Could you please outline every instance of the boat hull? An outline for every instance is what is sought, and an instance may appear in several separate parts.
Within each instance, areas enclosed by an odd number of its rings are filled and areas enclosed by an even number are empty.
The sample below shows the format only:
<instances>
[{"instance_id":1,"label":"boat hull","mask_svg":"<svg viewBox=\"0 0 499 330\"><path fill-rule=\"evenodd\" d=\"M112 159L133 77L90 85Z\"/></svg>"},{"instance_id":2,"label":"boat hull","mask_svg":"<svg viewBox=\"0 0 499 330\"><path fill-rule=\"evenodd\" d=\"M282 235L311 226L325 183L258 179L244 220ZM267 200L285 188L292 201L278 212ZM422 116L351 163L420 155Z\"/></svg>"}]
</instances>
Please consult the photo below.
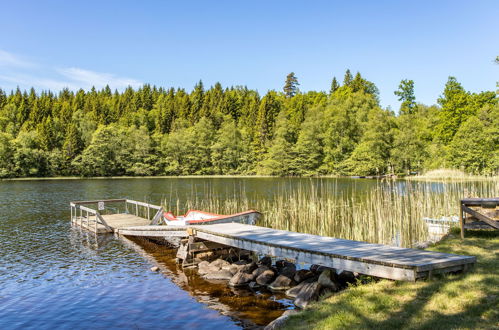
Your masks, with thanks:
<instances>
[{"instance_id":1,"label":"boat hull","mask_svg":"<svg viewBox=\"0 0 499 330\"><path fill-rule=\"evenodd\" d=\"M235 214L227 215L223 215L213 214L205 212L199 211L189 211L185 216L176 218L171 216L171 213L165 214L165 221L167 225L171 226L175 226L198 225L205 225L227 223L237 223L253 225L257 223L256 222L262 215L260 212L252 210L248 211ZM192 219L188 219L189 216ZM198 217L196 220L196 216Z\"/></svg>"}]
</instances>

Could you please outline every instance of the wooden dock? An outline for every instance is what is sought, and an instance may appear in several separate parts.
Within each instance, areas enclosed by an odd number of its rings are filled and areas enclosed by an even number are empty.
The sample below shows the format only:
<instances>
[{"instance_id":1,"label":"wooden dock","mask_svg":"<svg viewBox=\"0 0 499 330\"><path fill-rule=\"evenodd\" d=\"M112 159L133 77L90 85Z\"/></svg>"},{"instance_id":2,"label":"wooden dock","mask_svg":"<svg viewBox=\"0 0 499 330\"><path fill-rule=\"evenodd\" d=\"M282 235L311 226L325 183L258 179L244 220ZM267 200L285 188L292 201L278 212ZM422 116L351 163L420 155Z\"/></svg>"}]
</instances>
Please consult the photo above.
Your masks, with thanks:
<instances>
[{"instance_id":1,"label":"wooden dock","mask_svg":"<svg viewBox=\"0 0 499 330\"><path fill-rule=\"evenodd\" d=\"M163 208L159 206L127 199L109 199L107 200L77 201L70 203L71 211L71 219L72 223L97 234L111 233L123 228L148 225L153 224L158 224L161 220L163 216ZM103 213L110 209L114 211L118 210L118 213L108 214ZM114 206L121 205L123 213L114 207L110 207L109 204ZM88 207L93 205L95 208Z\"/></svg>"},{"instance_id":2,"label":"wooden dock","mask_svg":"<svg viewBox=\"0 0 499 330\"><path fill-rule=\"evenodd\" d=\"M188 237L188 231L197 238L226 245L256 252L261 254L294 260L299 263L316 264L337 269L341 269L368 275L396 280L414 281L438 273L461 271L465 270L476 262L476 258L472 256L465 256L398 247L299 233L243 224L233 223L229 224L220 224L172 228L163 226L143 226L123 228L118 230L119 234L131 236L142 236L165 237L177 236Z\"/></svg>"},{"instance_id":3,"label":"wooden dock","mask_svg":"<svg viewBox=\"0 0 499 330\"><path fill-rule=\"evenodd\" d=\"M116 214L103 214L84 205L99 204L99 209L105 209L101 201L71 202L71 217L73 223L96 233L116 232L120 235L165 238L191 236L194 240L211 242L280 258L286 258L299 263L314 264L394 280L414 281L418 279L432 276L432 274L465 271L477 261L474 256L466 256L390 246L286 231L250 225L231 223L204 225L176 226L159 225L162 221L163 209L158 206L130 200L108 200L103 203L125 203L125 212ZM151 209L158 210L152 218Z\"/></svg>"}]
</instances>

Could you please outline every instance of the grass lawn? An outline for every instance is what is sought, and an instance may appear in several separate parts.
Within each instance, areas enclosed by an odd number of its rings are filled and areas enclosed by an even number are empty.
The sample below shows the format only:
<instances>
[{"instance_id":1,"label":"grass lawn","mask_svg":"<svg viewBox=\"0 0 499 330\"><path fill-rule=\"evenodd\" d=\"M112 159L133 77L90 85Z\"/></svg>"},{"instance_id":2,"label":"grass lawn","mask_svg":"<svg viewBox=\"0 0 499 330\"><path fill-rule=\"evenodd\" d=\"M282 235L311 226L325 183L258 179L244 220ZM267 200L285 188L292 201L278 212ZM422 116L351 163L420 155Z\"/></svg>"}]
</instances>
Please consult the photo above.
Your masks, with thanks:
<instances>
[{"instance_id":1,"label":"grass lawn","mask_svg":"<svg viewBox=\"0 0 499 330\"><path fill-rule=\"evenodd\" d=\"M285 329L440 329L499 329L499 236L497 231L468 232L466 238L463 242L455 232L428 250L466 255L477 255L477 263L473 269L464 274L443 276L430 280L419 281L415 283L383 280L353 287L314 304L300 313L290 317L285 325Z\"/></svg>"}]
</instances>

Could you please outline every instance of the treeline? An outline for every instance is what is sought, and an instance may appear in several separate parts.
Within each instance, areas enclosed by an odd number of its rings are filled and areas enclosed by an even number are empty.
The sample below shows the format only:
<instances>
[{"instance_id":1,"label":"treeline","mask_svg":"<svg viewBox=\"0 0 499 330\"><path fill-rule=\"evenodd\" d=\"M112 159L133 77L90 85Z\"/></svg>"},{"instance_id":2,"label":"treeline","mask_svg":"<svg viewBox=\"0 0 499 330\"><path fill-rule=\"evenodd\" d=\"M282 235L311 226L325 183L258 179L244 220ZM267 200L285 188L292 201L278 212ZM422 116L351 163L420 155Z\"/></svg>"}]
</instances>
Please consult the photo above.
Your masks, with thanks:
<instances>
[{"instance_id":1,"label":"treeline","mask_svg":"<svg viewBox=\"0 0 499 330\"><path fill-rule=\"evenodd\" d=\"M206 90L200 81L190 93L183 89L167 89L146 85L137 90L128 88L121 93L110 89L71 92L67 88L58 93L15 90L8 94L0 88L0 177L58 176L181 175L222 174L307 175L329 174L364 175L419 172L423 170L444 167L452 167L479 174L496 174L499 170L499 104L495 92L469 93L453 77L449 78L437 105L429 106L416 103L413 81L403 80L395 93L403 103L397 113L379 106L377 87L358 73L354 76L348 70L341 84L334 78L329 92L299 92L298 80L293 73L288 75L282 92L269 91L262 98L256 91L241 87L224 88L218 83Z\"/></svg>"}]
</instances>

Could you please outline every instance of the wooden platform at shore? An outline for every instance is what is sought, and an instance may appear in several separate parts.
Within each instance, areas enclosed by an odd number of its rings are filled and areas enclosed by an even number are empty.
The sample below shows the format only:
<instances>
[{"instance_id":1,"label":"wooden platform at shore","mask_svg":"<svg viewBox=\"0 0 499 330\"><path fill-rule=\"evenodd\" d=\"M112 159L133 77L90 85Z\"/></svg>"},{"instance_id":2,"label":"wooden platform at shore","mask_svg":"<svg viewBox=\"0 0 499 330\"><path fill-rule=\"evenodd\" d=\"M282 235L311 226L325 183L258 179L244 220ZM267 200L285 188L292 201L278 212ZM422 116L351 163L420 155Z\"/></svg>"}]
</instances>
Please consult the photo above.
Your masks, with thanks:
<instances>
[{"instance_id":1,"label":"wooden platform at shore","mask_svg":"<svg viewBox=\"0 0 499 330\"><path fill-rule=\"evenodd\" d=\"M150 224L150 220L130 214L112 214L108 215L100 215L112 230L110 230L104 225L98 222L94 221L93 217L78 217L78 216L74 219L74 223L80 226L85 229L93 232L98 234L102 234L107 233L116 232L120 229L137 226L145 226Z\"/></svg>"},{"instance_id":2,"label":"wooden platform at shore","mask_svg":"<svg viewBox=\"0 0 499 330\"><path fill-rule=\"evenodd\" d=\"M262 254L291 259L299 263L316 264L389 279L413 281L419 278L428 277L435 273L450 272L465 270L476 262L476 258L472 256L465 256L414 249L397 247L300 233L242 224L233 223L200 226L178 227L154 226L138 226L119 229L117 232L122 235L133 236L168 237L176 236L187 237L189 229L194 237L255 252Z\"/></svg>"}]
</instances>

